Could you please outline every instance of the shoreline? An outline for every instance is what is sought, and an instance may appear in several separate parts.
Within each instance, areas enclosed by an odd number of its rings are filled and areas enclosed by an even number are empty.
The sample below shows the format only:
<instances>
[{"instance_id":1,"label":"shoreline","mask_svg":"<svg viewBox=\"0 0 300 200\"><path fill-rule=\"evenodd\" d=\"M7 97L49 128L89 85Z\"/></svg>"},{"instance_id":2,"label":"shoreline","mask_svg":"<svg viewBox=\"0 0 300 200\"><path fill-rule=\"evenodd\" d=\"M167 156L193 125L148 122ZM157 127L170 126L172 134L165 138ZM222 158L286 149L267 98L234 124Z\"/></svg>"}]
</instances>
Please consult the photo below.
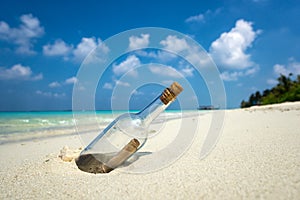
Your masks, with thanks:
<instances>
[{"instance_id":1,"label":"shoreline","mask_svg":"<svg viewBox=\"0 0 300 200\"><path fill-rule=\"evenodd\" d=\"M75 122L72 124L66 124L68 125L59 124L55 126L49 126L43 129L43 124L33 128L33 130L22 131L11 133L0 133L0 145L8 143L21 142L40 139L44 138L45 139L55 137L60 137L79 134L76 129L77 129ZM80 134L87 134L93 132L99 132L105 128L115 117L106 113L102 120L103 122L96 124L97 120L90 122L85 122L79 123L80 129L86 130ZM153 122L154 124L176 119L183 117L188 117L201 115L206 114L209 112L187 111L172 111L170 112L166 112ZM72 121L76 120L73 117L67 120ZM44 121L48 121L47 117L46 119L38 119ZM59 120L66 121L65 117ZM179 113L182 113L182 115L178 116ZM86 118L90 119L90 115ZM23 121L25 119L18 119ZM54 115L60 116L55 113ZM84 117L82 121L85 121ZM23 124L26 125L28 124Z\"/></svg>"},{"instance_id":2,"label":"shoreline","mask_svg":"<svg viewBox=\"0 0 300 200\"><path fill-rule=\"evenodd\" d=\"M58 156L60 151L65 145L73 149L77 149L84 146L83 141L77 134L38 139L33 141L27 141L8 143L0 145L1 166L0 173L1 188L0 199L51 199L55 198L62 199L134 199L226 199L297 199L300 195L300 127L299 123L300 113L300 102L276 105L238 109L226 110L223 131L215 147L209 155L203 159L199 159L200 150L211 122L211 113L205 114L198 117L187 115L185 119L188 127L196 120L200 122L196 135L191 144L175 161L154 172L134 174L126 173L126 169L130 169L130 165L113 171L108 174L91 174L80 171L74 162L64 162ZM171 136L179 123L178 118L166 122L161 128L162 132L160 137L165 138L160 143L154 140L143 151L155 148L159 149L172 140ZM191 129L187 128L187 132Z\"/></svg>"}]
</instances>

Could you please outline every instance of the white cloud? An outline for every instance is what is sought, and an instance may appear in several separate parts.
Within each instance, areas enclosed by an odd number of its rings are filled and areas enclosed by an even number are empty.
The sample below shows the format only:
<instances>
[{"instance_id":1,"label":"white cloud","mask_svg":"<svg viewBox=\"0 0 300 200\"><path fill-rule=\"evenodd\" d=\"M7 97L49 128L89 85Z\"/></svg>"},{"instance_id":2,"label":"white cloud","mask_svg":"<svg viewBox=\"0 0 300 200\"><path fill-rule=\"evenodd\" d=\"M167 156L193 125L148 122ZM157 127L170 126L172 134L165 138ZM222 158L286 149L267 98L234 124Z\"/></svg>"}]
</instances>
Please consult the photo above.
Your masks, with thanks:
<instances>
[{"instance_id":1,"label":"white cloud","mask_svg":"<svg viewBox=\"0 0 300 200\"><path fill-rule=\"evenodd\" d=\"M118 80L114 80L114 84L117 86L130 87L130 83ZM113 89L113 83L109 83L107 82L103 85L103 89L107 89L109 90Z\"/></svg>"},{"instance_id":2,"label":"white cloud","mask_svg":"<svg viewBox=\"0 0 300 200\"><path fill-rule=\"evenodd\" d=\"M238 71L226 71L222 72L220 76L222 80L227 81L236 81L241 77L250 76L256 73L259 69L259 67L257 66L250 68L246 70Z\"/></svg>"},{"instance_id":3,"label":"white cloud","mask_svg":"<svg viewBox=\"0 0 300 200\"><path fill-rule=\"evenodd\" d=\"M277 64L273 66L273 71L274 69L275 74L280 75L281 74L286 75L290 74L289 73L288 69L283 65Z\"/></svg>"},{"instance_id":4,"label":"white cloud","mask_svg":"<svg viewBox=\"0 0 300 200\"><path fill-rule=\"evenodd\" d=\"M176 55L166 51L158 51L157 54L157 58L159 61L168 62L175 59L177 57Z\"/></svg>"},{"instance_id":5,"label":"white cloud","mask_svg":"<svg viewBox=\"0 0 300 200\"><path fill-rule=\"evenodd\" d=\"M208 10L206 12L198 14L198 15L191 16L186 19L185 22L188 23L203 23L209 18L215 16L220 13L221 9L222 8L219 8L214 11Z\"/></svg>"},{"instance_id":6,"label":"white cloud","mask_svg":"<svg viewBox=\"0 0 300 200\"><path fill-rule=\"evenodd\" d=\"M86 88L83 84L76 82L78 83L76 87L76 91L78 88L79 91L83 91L87 89Z\"/></svg>"},{"instance_id":7,"label":"white cloud","mask_svg":"<svg viewBox=\"0 0 300 200\"><path fill-rule=\"evenodd\" d=\"M258 72L260 68L259 67L257 64L256 66L249 68L245 71L244 70L244 75L249 76L247 75L252 75Z\"/></svg>"},{"instance_id":8,"label":"white cloud","mask_svg":"<svg viewBox=\"0 0 300 200\"><path fill-rule=\"evenodd\" d=\"M180 72L186 77L192 77L193 76L194 68L190 67L187 67L180 70Z\"/></svg>"},{"instance_id":9,"label":"white cloud","mask_svg":"<svg viewBox=\"0 0 300 200\"><path fill-rule=\"evenodd\" d=\"M267 84L271 85L275 85L279 82L277 80L273 79L268 79L267 82Z\"/></svg>"},{"instance_id":10,"label":"white cloud","mask_svg":"<svg viewBox=\"0 0 300 200\"><path fill-rule=\"evenodd\" d=\"M127 82L123 82L119 80L117 80L115 81L116 85L127 87L128 87L131 85Z\"/></svg>"},{"instance_id":11,"label":"white cloud","mask_svg":"<svg viewBox=\"0 0 300 200\"><path fill-rule=\"evenodd\" d=\"M111 83L105 83L103 87L105 89L112 89L113 87Z\"/></svg>"},{"instance_id":12,"label":"white cloud","mask_svg":"<svg viewBox=\"0 0 300 200\"><path fill-rule=\"evenodd\" d=\"M55 81L56 82L51 82L48 86L51 88L56 88L61 86L61 84L59 82Z\"/></svg>"},{"instance_id":13,"label":"white cloud","mask_svg":"<svg viewBox=\"0 0 300 200\"><path fill-rule=\"evenodd\" d=\"M69 85L73 84L78 83L78 79L74 76L73 77L67 78L65 81L61 82L56 81L52 82L48 85L50 88L54 88L61 87L63 85ZM78 89L83 89L82 86L78 86L77 85Z\"/></svg>"},{"instance_id":14,"label":"white cloud","mask_svg":"<svg viewBox=\"0 0 300 200\"><path fill-rule=\"evenodd\" d=\"M43 53L48 56L66 56L70 53L74 46L66 44L63 40L59 39L55 41L54 44L48 44L43 46Z\"/></svg>"},{"instance_id":15,"label":"white cloud","mask_svg":"<svg viewBox=\"0 0 300 200\"><path fill-rule=\"evenodd\" d=\"M179 37L172 35L170 35L166 37L166 39L161 41L160 44L167 50L172 51L170 52L180 53L190 62L195 65L203 67L208 66L206 65L210 63L209 57L206 52L199 48L199 46L191 44L188 43L185 38L177 38Z\"/></svg>"},{"instance_id":16,"label":"white cloud","mask_svg":"<svg viewBox=\"0 0 300 200\"><path fill-rule=\"evenodd\" d=\"M224 68L228 68L228 70L224 71L220 76L223 80L228 81L234 81L241 77L250 76L254 74L259 70L259 66L257 64L250 60L250 55L245 54L245 50L252 45L252 43L259 32L259 31L254 32L252 28L252 24L243 20L236 21L236 26L231 31L227 33L223 33L220 38L213 42L210 49L210 55L214 56L215 61ZM210 63L210 59L206 52L201 49L197 46L188 43L185 38L179 38L176 36L168 35L165 40L160 41L161 45L168 50L185 55L186 59L193 64L203 67ZM177 70L185 77L189 76L193 76L194 68L188 67L181 67ZM172 77L173 73L161 71L160 74L165 74L169 73ZM158 74L159 69L153 68L157 71L151 71ZM221 57L224 60L220 60Z\"/></svg>"},{"instance_id":17,"label":"white cloud","mask_svg":"<svg viewBox=\"0 0 300 200\"><path fill-rule=\"evenodd\" d=\"M285 65L275 64L273 67L274 72L278 77L281 74L287 76L291 73L294 75L300 75L300 62L295 61L293 58L290 58L288 63L285 67Z\"/></svg>"},{"instance_id":18,"label":"white cloud","mask_svg":"<svg viewBox=\"0 0 300 200\"><path fill-rule=\"evenodd\" d=\"M77 88L75 89L81 90L85 90L85 88L86 87L82 86L83 85L79 83L77 77L73 76L73 77L68 78L63 81L60 82L56 81L52 82L49 84L47 85L51 88L56 88L60 87L64 85L72 85L76 83L77 83Z\"/></svg>"},{"instance_id":19,"label":"white cloud","mask_svg":"<svg viewBox=\"0 0 300 200\"><path fill-rule=\"evenodd\" d=\"M176 69L170 66L161 65L157 65L153 64L149 66L149 70L154 74L168 77L177 78L187 77L191 77L195 74L193 74L194 70L193 68L188 66L184 67L179 68L181 69Z\"/></svg>"},{"instance_id":20,"label":"white cloud","mask_svg":"<svg viewBox=\"0 0 300 200\"><path fill-rule=\"evenodd\" d=\"M141 50L137 50L136 52L135 50L135 54L142 57L154 58L158 57L157 56L156 52L152 51Z\"/></svg>"},{"instance_id":21,"label":"white cloud","mask_svg":"<svg viewBox=\"0 0 300 200\"><path fill-rule=\"evenodd\" d=\"M37 89L36 94L48 97L51 97L52 95L52 93L50 92L43 92L39 90L38 91Z\"/></svg>"},{"instance_id":22,"label":"white cloud","mask_svg":"<svg viewBox=\"0 0 300 200\"><path fill-rule=\"evenodd\" d=\"M31 14L25 14L27 15L22 15L20 18L21 24L16 28L11 28L6 22L2 21L0 21L0 40L4 40L17 46L16 51L17 53L26 54L34 54L35 52L33 49L33 44L35 39L41 37L44 33L44 29L41 25L40 27L40 22L38 18L35 17Z\"/></svg>"},{"instance_id":23,"label":"white cloud","mask_svg":"<svg viewBox=\"0 0 300 200\"><path fill-rule=\"evenodd\" d=\"M95 49L97 49L97 52L94 52L93 56L89 56L90 61L99 61L103 60L109 50L109 48L104 44L102 42L100 38L96 39L95 37L86 38L88 37L83 37L80 42L76 46L75 48L73 44L68 44L61 39L57 39L54 43L55 44L48 44L43 46L43 51L44 55L49 56L63 56L65 60L71 60L77 62L82 62L85 57Z\"/></svg>"},{"instance_id":24,"label":"white cloud","mask_svg":"<svg viewBox=\"0 0 300 200\"><path fill-rule=\"evenodd\" d=\"M139 38L138 36L133 36L129 37L129 50L137 49L141 48L145 48L149 45L149 41L150 35L148 34L141 34Z\"/></svg>"},{"instance_id":25,"label":"white cloud","mask_svg":"<svg viewBox=\"0 0 300 200\"><path fill-rule=\"evenodd\" d=\"M132 76L136 77L138 75L136 71L134 69L139 66L141 65L140 59L135 56L135 55L131 55L127 57L126 60L117 65L118 64L114 64L113 67L113 71L117 76L121 75L125 73L127 73Z\"/></svg>"},{"instance_id":26,"label":"white cloud","mask_svg":"<svg viewBox=\"0 0 300 200\"><path fill-rule=\"evenodd\" d=\"M195 69L188 64L187 63L186 61L181 60L180 62L179 60L178 67L178 71L185 77L191 77L195 75L193 74L195 70Z\"/></svg>"},{"instance_id":27,"label":"white cloud","mask_svg":"<svg viewBox=\"0 0 300 200\"><path fill-rule=\"evenodd\" d=\"M33 55L37 53L33 50L32 51L32 47L33 45L31 44L27 44L29 45L20 45L20 46L16 48L16 53L26 55Z\"/></svg>"},{"instance_id":28,"label":"white cloud","mask_svg":"<svg viewBox=\"0 0 300 200\"><path fill-rule=\"evenodd\" d=\"M0 21L0 38L4 40L4 39L8 39L9 35L9 32L11 28L9 26L6 22L2 21Z\"/></svg>"},{"instance_id":29,"label":"white cloud","mask_svg":"<svg viewBox=\"0 0 300 200\"><path fill-rule=\"evenodd\" d=\"M76 47L73 52L73 53L75 60L77 60L81 61L94 49L100 44L101 44L101 40L99 39L95 40L97 39L95 37L87 38L83 37L81 41Z\"/></svg>"},{"instance_id":30,"label":"white cloud","mask_svg":"<svg viewBox=\"0 0 300 200\"><path fill-rule=\"evenodd\" d=\"M170 66L151 65L150 64L149 68L152 73L158 75L170 77L175 78L180 78L182 77L180 73L176 70Z\"/></svg>"},{"instance_id":31,"label":"white cloud","mask_svg":"<svg viewBox=\"0 0 300 200\"><path fill-rule=\"evenodd\" d=\"M172 35L168 35L166 39L161 41L160 44L164 46L164 48L171 51L178 52L189 49L190 48L188 44L184 38L180 39L176 36Z\"/></svg>"},{"instance_id":32,"label":"white cloud","mask_svg":"<svg viewBox=\"0 0 300 200\"><path fill-rule=\"evenodd\" d=\"M34 15L30 14L26 14L28 15L23 15L20 17L21 21L24 24L21 24L20 28L22 31L21 33L25 35L28 39L29 38L39 37L44 34L44 28L40 26L40 23L38 18L32 16Z\"/></svg>"},{"instance_id":33,"label":"white cloud","mask_svg":"<svg viewBox=\"0 0 300 200\"><path fill-rule=\"evenodd\" d=\"M149 51L141 50L140 51L136 51L136 53L138 56L150 58L156 59L159 63L163 62L165 63L173 60L176 59L177 56L176 55L166 51L158 50L157 52L153 51Z\"/></svg>"},{"instance_id":34,"label":"white cloud","mask_svg":"<svg viewBox=\"0 0 300 200\"><path fill-rule=\"evenodd\" d=\"M238 71L232 72L224 71L226 72L221 73L220 77L221 77L222 80L227 81L235 81L239 79L237 78L243 76L243 73L241 72L236 72Z\"/></svg>"},{"instance_id":35,"label":"white cloud","mask_svg":"<svg viewBox=\"0 0 300 200\"><path fill-rule=\"evenodd\" d=\"M38 80L44 79L42 74L34 75L30 67L26 66L22 66L21 64L17 64L8 69L1 67L0 68L0 80Z\"/></svg>"},{"instance_id":36,"label":"white cloud","mask_svg":"<svg viewBox=\"0 0 300 200\"><path fill-rule=\"evenodd\" d=\"M37 81L38 80L42 80L43 79L43 75L44 74L40 73L39 74L32 77L31 78L30 80Z\"/></svg>"},{"instance_id":37,"label":"white cloud","mask_svg":"<svg viewBox=\"0 0 300 200\"><path fill-rule=\"evenodd\" d=\"M64 93L53 93L53 97L57 98L61 98L66 96L66 94Z\"/></svg>"},{"instance_id":38,"label":"white cloud","mask_svg":"<svg viewBox=\"0 0 300 200\"><path fill-rule=\"evenodd\" d=\"M235 81L239 79L237 78L253 75L259 70L259 66L251 60L251 55L246 53L246 52L252 45L254 41L257 36L261 31L260 30L256 31L253 30L252 23L241 19L236 22L235 26L228 32L222 33L220 37L211 44L210 48L209 53L215 62L220 68L228 69L221 74L221 78L225 81Z\"/></svg>"},{"instance_id":39,"label":"white cloud","mask_svg":"<svg viewBox=\"0 0 300 200\"><path fill-rule=\"evenodd\" d=\"M232 69L245 69L255 65L255 63L251 59L251 55L246 53L246 50L251 47L253 42L257 36L261 31L254 31L251 22L248 22L240 18L236 23L234 28L227 32L222 33L220 37L211 44L209 52L212 57L216 63L218 65L223 68Z\"/></svg>"},{"instance_id":40,"label":"white cloud","mask_svg":"<svg viewBox=\"0 0 300 200\"><path fill-rule=\"evenodd\" d=\"M285 76L289 76L289 74L293 74L295 76L300 75L300 62L296 61L292 56L290 59L289 57L288 63L285 65L279 64L275 64L273 67L273 71L276 76L276 78L280 76L281 74ZM268 79L267 82L270 85L275 85L279 82L274 78L270 78L272 79Z\"/></svg>"},{"instance_id":41,"label":"white cloud","mask_svg":"<svg viewBox=\"0 0 300 200\"><path fill-rule=\"evenodd\" d=\"M35 93L38 95L46 97L47 97L62 98L66 96L66 94L64 93L56 93L48 92L44 92L40 90L37 90Z\"/></svg>"},{"instance_id":42,"label":"white cloud","mask_svg":"<svg viewBox=\"0 0 300 200\"><path fill-rule=\"evenodd\" d=\"M65 80L65 83L68 84L74 84L78 82L78 79L77 78L73 76L74 77L71 77Z\"/></svg>"},{"instance_id":43,"label":"white cloud","mask_svg":"<svg viewBox=\"0 0 300 200\"><path fill-rule=\"evenodd\" d=\"M204 15L202 14L197 15L188 17L185 21L186 23L195 22L204 22Z\"/></svg>"},{"instance_id":44,"label":"white cloud","mask_svg":"<svg viewBox=\"0 0 300 200\"><path fill-rule=\"evenodd\" d=\"M139 96L140 95L144 95L144 93L140 91L134 90L132 93L132 95Z\"/></svg>"}]
</instances>

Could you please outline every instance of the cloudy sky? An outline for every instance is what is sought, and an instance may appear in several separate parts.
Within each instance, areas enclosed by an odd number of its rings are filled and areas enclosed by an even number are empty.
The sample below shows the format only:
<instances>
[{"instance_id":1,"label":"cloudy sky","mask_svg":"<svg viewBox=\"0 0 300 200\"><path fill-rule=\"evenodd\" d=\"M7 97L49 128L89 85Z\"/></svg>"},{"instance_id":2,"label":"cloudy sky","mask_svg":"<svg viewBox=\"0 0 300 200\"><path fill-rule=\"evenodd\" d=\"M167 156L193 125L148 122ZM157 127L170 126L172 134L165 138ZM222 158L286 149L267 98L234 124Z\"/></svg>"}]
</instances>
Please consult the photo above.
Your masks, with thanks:
<instances>
[{"instance_id":1,"label":"cloudy sky","mask_svg":"<svg viewBox=\"0 0 300 200\"><path fill-rule=\"evenodd\" d=\"M224 82L227 98L227 104L229 108L239 107L241 101L257 90L262 91L275 85L278 74L300 74L300 7L299 1L295 0L280 1L276 0L250 0L198 1L194 0L176 1L161 1L157 0L147 1L130 0L122 1L68 1L1 1L0 14L0 111L29 110L67 110L72 108L72 94L73 86L78 80L76 76L82 62L89 52L107 39L121 32L131 29L145 27L160 27L175 30L187 35L199 43L206 51L216 64L220 73L220 77ZM134 66L138 66L152 62L161 63L168 67L163 70L157 65L147 66L148 72L144 74L135 70L129 72L132 79L136 78L143 79L143 75L154 80L160 75L165 82L181 78L177 72L195 87L199 89L194 96L188 93L181 98L186 102L190 99L196 99L197 104L210 104L210 96L205 87L205 83L193 67L173 55L160 51L140 51L135 54L124 55L112 63L104 78L98 84L96 98L96 109L109 109L113 91L116 86L125 88L130 86L130 82L122 81L120 77ZM133 91L130 103L132 109L139 109L145 102L140 99L151 99L156 94L151 92L151 87L146 87ZM128 37L128 49L147 46L151 40L151 34L144 33L139 35ZM183 47L184 43L180 40L170 36L160 43L167 48L174 48ZM181 108L193 108L198 105L188 103ZM115 102L122 104L122 98Z\"/></svg>"}]
</instances>

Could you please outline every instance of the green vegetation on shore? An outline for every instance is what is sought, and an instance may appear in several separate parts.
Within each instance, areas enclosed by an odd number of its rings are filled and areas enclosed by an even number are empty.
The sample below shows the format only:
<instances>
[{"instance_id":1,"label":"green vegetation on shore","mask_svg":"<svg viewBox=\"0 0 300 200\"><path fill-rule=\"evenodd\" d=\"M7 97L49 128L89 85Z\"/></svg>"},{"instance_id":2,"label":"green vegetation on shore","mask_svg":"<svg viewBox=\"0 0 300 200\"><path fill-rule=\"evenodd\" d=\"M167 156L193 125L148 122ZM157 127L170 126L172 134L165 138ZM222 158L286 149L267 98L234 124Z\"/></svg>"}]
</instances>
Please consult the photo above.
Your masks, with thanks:
<instances>
[{"instance_id":1,"label":"green vegetation on shore","mask_svg":"<svg viewBox=\"0 0 300 200\"><path fill-rule=\"evenodd\" d=\"M267 89L262 92L262 94L258 91L250 95L248 102L243 100L241 103L241 108L244 108L249 107L255 105L265 105L269 104L280 103L289 101L291 102L296 101L300 101L300 75L297 76L296 80L292 80L292 74L289 74L289 76L286 76L281 74L279 78L276 80L278 80L278 84L271 89Z\"/></svg>"}]
</instances>

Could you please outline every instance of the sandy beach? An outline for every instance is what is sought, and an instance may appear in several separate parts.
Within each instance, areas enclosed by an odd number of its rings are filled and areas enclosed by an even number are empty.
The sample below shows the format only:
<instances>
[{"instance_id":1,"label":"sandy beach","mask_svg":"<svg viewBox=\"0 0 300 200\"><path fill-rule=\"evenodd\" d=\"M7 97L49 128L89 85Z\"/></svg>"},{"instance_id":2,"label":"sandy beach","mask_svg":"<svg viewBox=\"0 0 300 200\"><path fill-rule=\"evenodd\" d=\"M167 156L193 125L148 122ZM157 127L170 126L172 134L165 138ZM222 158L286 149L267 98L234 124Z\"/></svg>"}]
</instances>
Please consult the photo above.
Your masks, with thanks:
<instances>
[{"instance_id":1,"label":"sandy beach","mask_svg":"<svg viewBox=\"0 0 300 200\"><path fill-rule=\"evenodd\" d=\"M199 158L201 147L211 122L211 113L200 115L198 119L200 124L192 144L182 156L170 165L154 172L137 174L127 173L118 169L106 174L91 174L80 171L74 162L64 162L58 156L61 149L65 146L75 149L83 146L80 138L77 134L37 139L30 141L11 142L0 145L1 166L0 173L0 199L300 199L300 102L241 109L227 110L222 133L213 151L203 159ZM168 121L164 126L160 137L169 137L178 122L176 119ZM186 114L187 123L193 123L196 115Z\"/></svg>"}]
</instances>

